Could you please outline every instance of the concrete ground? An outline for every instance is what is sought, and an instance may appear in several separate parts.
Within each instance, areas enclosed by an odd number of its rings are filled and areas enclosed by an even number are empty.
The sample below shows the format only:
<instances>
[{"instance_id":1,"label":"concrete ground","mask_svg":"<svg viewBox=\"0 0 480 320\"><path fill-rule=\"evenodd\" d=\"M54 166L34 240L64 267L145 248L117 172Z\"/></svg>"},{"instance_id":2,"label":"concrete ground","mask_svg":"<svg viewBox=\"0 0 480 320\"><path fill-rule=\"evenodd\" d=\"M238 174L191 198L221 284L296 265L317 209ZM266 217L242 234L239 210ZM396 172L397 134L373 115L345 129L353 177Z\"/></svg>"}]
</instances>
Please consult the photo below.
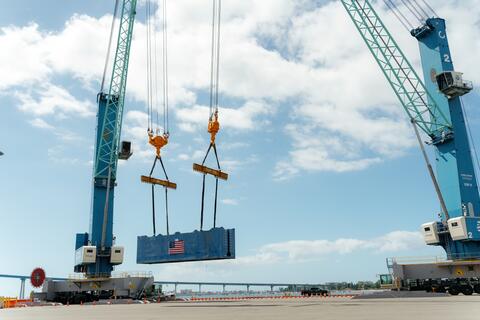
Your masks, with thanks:
<instances>
[{"instance_id":1,"label":"concrete ground","mask_svg":"<svg viewBox=\"0 0 480 320\"><path fill-rule=\"evenodd\" d=\"M118 320L147 320L162 319L175 320L179 319L214 320L260 319L265 320L280 320L284 319L299 320L307 319L312 320L322 319L333 320L353 319L360 320L395 320L399 319L416 320L460 319L465 320L478 320L480 312L480 296L460 296L454 297L421 298L356 300L341 298L323 298L259 300L232 302L175 302L156 304L116 305L40 307L11 309L0 310L0 320L66 320L82 320L86 319L99 320L113 319Z\"/></svg>"}]
</instances>

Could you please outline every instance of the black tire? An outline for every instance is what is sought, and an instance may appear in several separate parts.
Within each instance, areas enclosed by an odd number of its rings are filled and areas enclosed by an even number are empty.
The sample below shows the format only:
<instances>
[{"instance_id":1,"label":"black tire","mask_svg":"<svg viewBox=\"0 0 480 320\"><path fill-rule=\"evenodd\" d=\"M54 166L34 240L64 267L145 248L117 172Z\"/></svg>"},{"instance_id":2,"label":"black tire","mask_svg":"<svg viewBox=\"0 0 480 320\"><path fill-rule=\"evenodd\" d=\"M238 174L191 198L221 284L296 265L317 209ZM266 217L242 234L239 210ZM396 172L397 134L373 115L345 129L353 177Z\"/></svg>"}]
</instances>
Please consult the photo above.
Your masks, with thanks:
<instances>
[{"instance_id":1,"label":"black tire","mask_svg":"<svg viewBox=\"0 0 480 320\"><path fill-rule=\"evenodd\" d=\"M474 284L474 289L475 293L480 294L480 284L476 284L475 286Z\"/></svg>"},{"instance_id":2,"label":"black tire","mask_svg":"<svg viewBox=\"0 0 480 320\"><path fill-rule=\"evenodd\" d=\"M461 290L462 294L467 295L465 296L469 296L472 295L474 291L472 287L473 286L467 285L463 285L460 290Z\"/></svg>"},{"instance_id":3,"label":"black tire","mask_svg":"<svg viewBox=\"0 0 480 320\"><path fill-rule=\"evenodd\" d=\"M455 296L459 295L460 291L459 287L457 286L451 286L450 288L449 286L448 293L451 295Z\"/></svg>"}]
</instances>

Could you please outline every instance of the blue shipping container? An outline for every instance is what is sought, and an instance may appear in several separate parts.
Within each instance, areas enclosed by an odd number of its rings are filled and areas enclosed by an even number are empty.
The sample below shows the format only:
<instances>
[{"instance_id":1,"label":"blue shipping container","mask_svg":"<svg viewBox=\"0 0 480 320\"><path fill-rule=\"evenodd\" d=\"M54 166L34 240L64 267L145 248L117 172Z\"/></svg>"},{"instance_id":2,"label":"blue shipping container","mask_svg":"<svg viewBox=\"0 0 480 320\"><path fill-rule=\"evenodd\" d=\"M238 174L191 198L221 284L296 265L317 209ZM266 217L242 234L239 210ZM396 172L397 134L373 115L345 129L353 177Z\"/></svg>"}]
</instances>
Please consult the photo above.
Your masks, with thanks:
<instances>
[{"instance_id":1,"label":"blue shipping container","mask_svg":"<svg viewBox=\"0 0 480 320\"><path fill-rule=\"evenodd\" d=\"M159 235L150 237L146 236L139 236L137 239L137 264L153 264L194 261L233 259L235 258L235 229L214 228L207 231L196 231L189 233L176 233L172 235Z\"/></svg>"}]
</instances>

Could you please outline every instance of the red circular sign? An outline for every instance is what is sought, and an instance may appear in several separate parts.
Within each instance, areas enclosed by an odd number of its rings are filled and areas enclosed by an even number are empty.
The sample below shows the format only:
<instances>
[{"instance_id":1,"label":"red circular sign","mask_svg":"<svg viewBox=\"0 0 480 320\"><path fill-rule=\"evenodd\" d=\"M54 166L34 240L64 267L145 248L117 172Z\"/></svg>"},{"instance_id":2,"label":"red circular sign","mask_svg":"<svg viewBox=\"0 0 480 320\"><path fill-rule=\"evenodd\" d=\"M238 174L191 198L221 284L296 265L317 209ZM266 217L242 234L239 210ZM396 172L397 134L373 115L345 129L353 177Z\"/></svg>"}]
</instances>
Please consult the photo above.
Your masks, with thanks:
<instances>
[{"instance_id":1,"label":"red circular sign","mask_svg":"<svg viewBox=\"0 0 480 320\"><path fill-rule=\"evenodd\" d=\"M42 286L45 280L46 276L45 271L41 268L37 268L32 271L30 279L33 287L37 288Z\"/></svg>"}]
</instances>

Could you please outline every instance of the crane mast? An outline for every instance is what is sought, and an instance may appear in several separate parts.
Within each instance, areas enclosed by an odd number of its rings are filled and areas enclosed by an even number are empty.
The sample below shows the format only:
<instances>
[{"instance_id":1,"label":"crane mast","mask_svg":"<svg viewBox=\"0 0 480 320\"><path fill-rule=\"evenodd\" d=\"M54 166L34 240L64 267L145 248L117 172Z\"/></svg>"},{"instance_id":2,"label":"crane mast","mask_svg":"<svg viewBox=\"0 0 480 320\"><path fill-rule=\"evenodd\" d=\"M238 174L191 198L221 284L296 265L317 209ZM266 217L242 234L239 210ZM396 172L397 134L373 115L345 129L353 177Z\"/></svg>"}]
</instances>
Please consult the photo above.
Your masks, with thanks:
<instances>
[{"instance_id":1,"label":"crane mast","mask_svg":"<svg viewBox=\"0 0 480 320\"><path fill-rule=\"evenodd\" d=\"M447 36L445 20L440 18L431 18L426 20L425 24L410 33L417 39L419 44L425 84L431 95L429 99L436 101L440 110L448 116L452 125L453 133L449 139L443 139L434 144L437 174L437 178L444 197L449 217L442 216L442 224L437 224L439 238L430 244L440 245L445 249L448 258L453 260L462 259L480 258L480 199L465 116L460 96L469 92L472 88L470 84L462 80L460 73L455 72ZM464 229L463 235L457 233L458 226ZM446 83L445 79L452 76L452 82ZM448 225L448 231L442 225Z\"/></svg>"},{"instance_id":2,"label":"crane mast","mask_svg":"<svg viewBox=\"0 0 480 320\"><path fill-rule=\"evenodd\" d=\"M129 61L136 11L137 0L123 0L120 9L119 22L120 20L116 49L108 91L99 93L97 98L98 104L96 143L94 156L93 187L90 223L90 234L77 234L76 247L76 262L75 271L86 273L87 277L110 277L114 265L123 263L123 247L114 247L113 225L114 191L116 184L116 177L118 160L128 158L130 154L129 143L123 143L121 151L119 150Z\"/></svg>"},{"instance_id":3,"label":"crane mast","mask_svg":"<svg viewBox=\"0 0 480 320\"><path fill-rule=\"evenodd\" d=\"M462 80L461 73L454 72L446 31L445 20L438 18L427 19L424 25L410 32L419 42L425 83L420 78L368 0L341 0L343 5L401 103L412 123L430 137L429 143L435 149L436 174L430 171L441 205L440 221L432 222L422 225L422 230L427 244L443 246L449 260L458 260L480 258L480 201L466 124L460 97L472 89L470 85ZM423 145L420 139L421 149Z\"/></svg>"}]
</instances>

